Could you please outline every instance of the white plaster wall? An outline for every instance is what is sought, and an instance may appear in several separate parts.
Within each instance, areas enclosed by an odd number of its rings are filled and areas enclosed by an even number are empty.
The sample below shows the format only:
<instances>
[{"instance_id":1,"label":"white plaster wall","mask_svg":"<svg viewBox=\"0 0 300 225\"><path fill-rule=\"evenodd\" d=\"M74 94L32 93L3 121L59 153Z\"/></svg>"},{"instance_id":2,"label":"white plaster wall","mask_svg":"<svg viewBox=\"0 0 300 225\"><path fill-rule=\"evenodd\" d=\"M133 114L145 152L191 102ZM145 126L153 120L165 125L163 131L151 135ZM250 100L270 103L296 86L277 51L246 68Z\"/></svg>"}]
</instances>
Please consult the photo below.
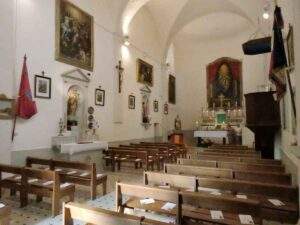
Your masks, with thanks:
<instances>
[{"instance_id":1,"label":"white plaster wall","mask_svg":"<svg viewBox=\"0 0 300 225\"><path fill-rule=\"evenodd\" d=\"M141 125L141 113L139 88L143 86L136 83L136 58L139 57L154 65L154 86L152 90L152 100L157 99L161 102L160 85L161 66L159 62L162 55L152 18L146 9L142 9L133 21L130 27L131 40L138 49L133 46L129 47L128 57L124 59L125 75L122 102L124 120L123 124L114 124L113 116L114 108L113 102L116 89L116 71L115 67L119 59L121 39L106 30L114 31L122 8L116 1L105 0L101 1L95 0L86 1L82 0L73 0L72 2L88 13L94 16L94 33L95 62L88 94L88 104L94 107L96 119L100 121L99 135L102 140L113 141L154 137L153 125L147 132ZM12 8L11 16L16 11L16 48L10 49L10 44L14 37L13 33L7 32L7 39L2 42L5 47L5 53L11 50L16 52L16 58L15 63L3 61L3 65L10 65L17 68L13 76L9 68L5 76L17 82L9 81L1 82L1 86L9 89L11 93L16 93L19 85L23 57L26 52L28 59L28 69L32 92L34 88L34 75L39 74L43 71L52 78L52 100L35 99L39 113L31 119L25 121L18 118L16 129L16 136L12 147L13 151L32 149L45 149L51 147L51 137L57 135L59 118L63 117L63 86L61 74L74 68L69 65L54 61L55 39L55 0L21 0L17 2L16 10L8 3L0 9L3 17L9 21L3 21L3 25L9 30L12 24L7 9ZM106 92L106 100L105 107L94 106L94 93L95 88L100 85ZM128 111L128 95L132 93L136 94L136 110ZM152 101L150 102L152 122L162 123L160 113L153 113ZM147 52L151 57L143 53ZM8 149L5 145L3 149Z\"/></svg>"},{"instance_id":2,"label":"white plaster wall","mask_svg":"<svg viewBox=\"0 0 300 225\"><path fill-rule=\"evenodd\" d=\"M13 93L14 75L13 77L14 69L14 63L15 55L14 46L15 42L14 35L15 13L15 0L9 1L0 1L0 24L1 29L0 42L0 72L1 76L0 87L0 93L5 94L9 98L13 98L14 92ZM0 120L0 163L6 163L10 162L11 158L10 153L11 145L12 120ZM1 9L6 9L2 11Z\"/></svg>"},{"instance_id":3,"label":"white plaster wall","mask_svg":"<svg viewBox=\"0 0 300 225\"><path fill-rule=\"evenodd\" d=\"M214 40L214 41L207 40L203 41L196 39L177 38L175 45L175 60L177 79L177 99L180 106L180 114L183 119L183 129L188 130L194 129L194 122L199 118L201 107L207 107L206 77L206 67L208 64L221 57L229 57L242 60L243 76L243 92L244 94L257 91L257 86L267 83L267 77L265 73L264 62L265 55L255 56L244 56L241 45L249 38L250 34L247 31L246 33L238 34L230 38ZM251 146L253 142L253 133L245 127L243 133L243 143Z\"/></svg>"}]
</instances>

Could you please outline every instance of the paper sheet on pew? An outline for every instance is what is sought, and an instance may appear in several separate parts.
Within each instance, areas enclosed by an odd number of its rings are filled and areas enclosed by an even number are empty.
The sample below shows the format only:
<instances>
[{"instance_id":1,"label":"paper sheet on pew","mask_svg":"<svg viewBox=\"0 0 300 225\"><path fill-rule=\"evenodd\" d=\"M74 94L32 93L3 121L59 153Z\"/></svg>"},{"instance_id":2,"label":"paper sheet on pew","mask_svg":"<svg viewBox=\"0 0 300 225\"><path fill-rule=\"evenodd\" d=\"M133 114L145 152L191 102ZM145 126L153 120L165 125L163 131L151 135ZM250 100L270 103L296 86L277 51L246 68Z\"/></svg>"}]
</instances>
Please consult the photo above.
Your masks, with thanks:
<instances>
[{"instance_id":1,"label":"paper sheet on pew","mask_svg":"<svg viewBox=\"0 0 300 225\"><path fill-rule=\"evenodd\" d=\"M152 198L148 198L140 200L140 203L146 205L147 204L151 204L155 202L156 201Z\"/></svg>"},{"instance_id":2,"label":"paper sheet on pew","mask_svg":"<svg viewBox=\"0 0 300 225\"><path fill-rule=\"evenodd\" d=\"M284 206L285 204L281 201L277 199L268 199L273 205L278 206Z\"/></svg>"},{"instance_id":3,"label":"paper sheet on pew","mask_svg":"<svg viewBox=\"0 0 300 225\"><path fill-rule=\"evenodd\" d=\"M224 217L222 211L212 210L210 210L211 218L215 220L219 220L224 219Z\"/></svg>"},{"instance_id":4,"label":"paper sheet on pew","mask_svg":"<svg viewBox=\"0 0 300 225\"><path fill-rule=\"evenodd\" d=\"M21 180L21 176L18 176L13 179L17 180Z\"/></svg>"},{"instance_id":5,"label":"paper sheet on pew","mask_svg":"<svg viewBox=\"0 0 300 225\"><path fill-rule=\"evenodd\" d=\"M72 175L77 173L77 171L71 171L67 172L68 175Z\"/></svg>"},{"instance_id":6,"label":"paper sheet on pew","mask_svg":"<svg viewBox=\"0 0 300 225\"><path fill-rule=\"evenodd\" d=\"M87 172L80 174L81 177L85 177L89 175L89 173Z\"/></svg>"},{"instance_id":7,"label":"paper sheet on pew","mask_svg":"<svg viewBox=\"0 0 300 225\"><path fill-rule=\"evenodd\" d=\"M70 183L63 183L65 184L61 184L60 187L61 188L65 188L71 185Z\"/></svg>"},{"instance_id":8,"label":"paper sheet on pew","mask_svg":"<svg viewBox=\"0 0 300 225\"><path fill-rule=\"evenodd\" d=\"M0 208L6 207L5 206L5 205L1 203L0 204Z\"/></svg>"},{"instance_id":9,"label":"paper sheet on pew","mask_svg":"<svg viewBox=\"0 0 300 225\"><path fill-rule=\"evenodd\" d=\"M46 186L51 185L55 182L51 181L46 181L48 182L45 182L41 185Z\"/></svg>"},{"instance_id":10,"label":"paper sheet on pew","mask_svg":"<svg viewBox=\"0 0 300 225\"><path fill-rule=\"evenodd\" d=\"M242 194L238 194L237 193L236 198L244 199L247 199L247 196Z\"/></svg>"},{"instance_id":11,"label":"paper sheet on pew","mask_svg":"<svg viewBox=\"0 0 300 225\"><path fill-rule=\"evenodd\" d=\"M160 209L162 209L168 211L169 211L176 207L176 204L168 202Z\"/></svg>"},{"instance_id":12,"label":"paper sheet on pew","mask_svg":"<svg viewBox=\"0 0 300 225\"><path fill-rule=\"evenodd\" d=\"M59 168L58 168L54 170L57 172L59 172L63 170Z\"/></svg>"},{"instance_id":13,"label":"paper sheet on pew","mask_svg":"<svg viewBox=\"0 0 300 225\"><path fill-rule=\"evenodd\" d=\"M95 177L99 178L103 176L103 174L97 174L97 176Z\"/></svg>"},{"instance_id":14,"label":"paper sheet on pew","mask_svg":"<svg viewBox=\"0 0 300 225\"><path fill-rule=\"evenodd\" d=\"M28 183L33 183L38 181L38 179L30 179L29 178Z\"/></svg>"},{"instance_id":15,"label":"paper sheet on pew","mask_svg":"<svg viewBox=\"0 0 300 225\"><path fill-rule=\"evenodd\" d=\"M240 213L239 217L241 224L254 224L254 222L251 215L241 215Z\"/></svg>"}]
</instances>

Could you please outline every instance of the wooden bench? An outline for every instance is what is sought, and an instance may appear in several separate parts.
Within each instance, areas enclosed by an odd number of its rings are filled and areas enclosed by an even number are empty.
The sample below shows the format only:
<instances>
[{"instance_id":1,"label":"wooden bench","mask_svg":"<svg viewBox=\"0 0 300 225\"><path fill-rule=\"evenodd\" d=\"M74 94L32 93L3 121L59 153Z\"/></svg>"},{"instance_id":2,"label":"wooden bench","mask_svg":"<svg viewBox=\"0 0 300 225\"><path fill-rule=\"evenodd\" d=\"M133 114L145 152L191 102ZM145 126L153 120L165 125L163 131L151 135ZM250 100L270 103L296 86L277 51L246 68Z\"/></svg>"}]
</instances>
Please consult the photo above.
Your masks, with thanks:
<instances>
[{"instance_id":1,"label":"wooden bench","mask_svg":"<svg viewBox=\"0 0 300 225\"><path fill-rule=\"evenodd\" d=\"M229 169L222 169L216 168L204 167L185 165L169 164L165 164L164 167L164 171L165 173L176 174L192 175L194 176L207 177L226 178L233 179L234 175L233 176L233 171Z\"/></svg>"},{"instance_id":2,"label":"wooden bench","mask_svg":"<svg viewBox=\"0 0 300 225\"><path fill-rule=\"evenodd\" d=\"M203 150L204 153L218 153L233 154L246 154L261 155L261 153L259 152L254 151L250 150L232 150L216 149L210 149L208 150Z\"/></svg>"},{"instance_id":3,"label":"wooden bench","mask_svg":"<svg viewBox=\"0 0 300 225\"><path fill-rule=\"evenodd\" d=\"M31 167L34 165L45 166L51 170L56 171L60 173L63 181L68 182L79 185L90 186L91 199L95 199L97 195L97 186L102 184L103 195L106 195L107 175L103 174L97 174L96 167L96 163L90 163L92 164L77 162L67 161L48 159L44 159L29 157L27 157L26 162L26 167Z\"/></svg>"},{"instance_id":4,"label":"wooden bench","mask_svg":"<svg viewBox=\"0 0 300 225\"><path fill-rule=\"evenodd\" d=\"M63 225L75 225L74 220L78 220L84 222L88 224L97 225L169 225L169 224L161 222L148 219L144 217L138 217L136 216L123 214L98 208L88 206L72 202L70 203L64 204L63 209Z\"/></svg>"},{"instance_id":5,"label":"wooden bench","mask_svg":"<svg viewBox=\"0 0 300 225\"><path fill-rule=\"evenodd\" d=\"M197 153L195 154L189 154L188 153L187 158L190 159L209 160L214 161L235 162L246 162L260 164L280 165L282 164L280 160L264 159L260 159L246 158L221 156L209 155L202 155Z\"/></svg>"},{"instance_id":6,"label":"wooden bench","mask_svg":"<svg viewBox=\"0 0 300 225\"><path fill-rule=\"evenodd\" d=\"M224 193L228 196L228 190L234 198L236 194L245 195L247 199L252 199L261 202L263 212L262 217L265 219L273 220L283 222L290 222L292 223L297 222L298 216L298 188L293 186L285 185L280 185L264 183L256 182L245 181L225 179L203 178L197 177L198 182L197 185L200 190L205 189L215 189ZM274 206L268 199L277 199L284 203L284 206Z\"/></svg>"},{"instance_id":7,"label":"wooden bench","mask_svg":"<svg viewBox=\"0 0 300 225\"><path fill-rule=\"evenodd\" d=\"M227 162L217 161L219 162L213 161L202 160L192 159L184 159L180 158L178 159L177 160L177 164L186 165L200 166L207 167L212 167L230 169L236 170L257 171L263 171L272 172L283 173L286 171L285 170L284 166L280 165L268 165L251 163L241 162Z\"/></svg>"},{"instance_id":8,"label":"wooden bench","mask_svg":"<svg viewBox=\"0 0 300 225\"><path fill-rule=\"evenodd\" d=\"M213 148L228 149L235 149L239 150L240 149L252 149L248 147L249 146L241 145L230 145L228 144L224 145L218 144L214 144L208 147L209 148Z\"/></svg>"},{"instance_id":9,"label":"wooden bench","mask_svg":"<svg viewBox=\"0 0 300 225\"><path fill-rule=\"evenodd\" d=\"M10 223L11 212L11 208L8 206L0 202L0 225L9 225Z\"/></svg>"},{"instance_id":10,"label":"wooden bench","mask_svg":"<svg viewBox=\"0 0 300 225\"><path fill-rule=\"evenodd\" d=\"M180 201L182 202L183 216L183 223L189 223L190 219L192 219L201 222L206 222L216 224L242 224L239 217L241 215L247 215L252 217L254 224L262 224L260 202L252 200L234 199L221 196L217 196L209 195L204 193L188 192L180 192ZM211 216L211 210L221 211L223 215L224 219L213 219Z\"/></svg>"},{"instance_id":11,"label":"wooden bench","mask_svg":"<svg viewBox=\"0 0 300 225\"><path fill-rule=\"evenodd\" d=\"M20 206L23 207L27 205L27 193L24 185L25 181L25 179L23 167L19 167L10 165L6 165L0 164L0 196L1 198L2 188L8 189L11 191L11 195L14 195L17 190L20 194ZM5 172L6 173L10 174L5 178L4 177Z\"/></svg>"},{"instance_id":12,"label":"wooden bench","mask_svg":"<svg viewBox=\"0 0 300 225\"><path fill-rule=\"evenodd\" d=\"M191 189L195 191L197 191L197 180L195 176L191 176L179 175L162 173L145 171L144 174L144 185L148 185L153 186L165 188L175 188L179 190L184 189Z\"/></svg>"},{"instance_id":13,"label":"wooden bench","mask_svg":"<svg viewBox=\"0 0 300 225\"><path fill-rule=\"evenodd\" d=\"M121 165L123 162L132 163L134 164L135 169L139 169L139 164L141 168L143 163L148 171L150 166L153 171L154 169L155 158L150 156L147 151L143 151L131 149L115 148L109 148L108 153L114 156L113 162L114 161L116 162L113 164L117 164L117 167L119 171L121 169Z\"/></svg>"},{"instance_id":14,"label":"wooden bench","mask_svg":"<svg viewBox=\"0 0 300 225\"><path fill-rule=\"evenodd\" d=\"M210 152L199 152L198 155L211 156L228 157L232 157L247 158L251 158L260 159L261 157L260 155L254 154L246 154L230 153L226 153Z\"/></svg>"},{"instance_id":15,"label":"wooden bench","mask_svg":"<svg viewBox=\"0 0 300 225\"><path fill-rule=\"evenodd\" d=\"M42 201L43 197L50 197L52 200L52 215L55 216L59 214L60 199L68 195L70 201L74 201L75 185L68 183L63 183L61 180L61 175L57 172L49 170L48 171L35 169L31 168L24 168L25 180L25 189L28 194L33 194L37 196L37 201Z\"/></svg>"},{"instance_id":16,"label":"wooden bench","mask_svg":"<svg viewBox=\"0 0 300 225\"><path fill-rule=\"evenodd\" d=\"M170 164L165 164L165 169L163 170L167 173L176 174L181 174L192 175L202 177L208 177L225 178L250 181L254 181L266 183L289 185L291 184L291 175L286 173L263 172L259 171L250 171L238 170L226 169L206 167L186 165Z\"/></svg>"},{"instance_id":17,"label":"wooden bench","mask_svg":"<svg viewBox=\"0 0 300 225\"><path fill-rule=\"evenodd\" d=\"M180 207L179 200L179 196L178 191L152 187L121 183L117 182L116 185L116 211L123 213L125 208L138 209L142 209L161 213L167 215L175 215L178 224L181 224L181 213L182 211ZM176 204L176 207L170 210L166 210L162 209L166 202ZM149 204L142 204L140 200L146 199L149 198L154 200L154 202ZM125 203L122 202L123 196L130 197Z\"/></svg>"}]
</instances>

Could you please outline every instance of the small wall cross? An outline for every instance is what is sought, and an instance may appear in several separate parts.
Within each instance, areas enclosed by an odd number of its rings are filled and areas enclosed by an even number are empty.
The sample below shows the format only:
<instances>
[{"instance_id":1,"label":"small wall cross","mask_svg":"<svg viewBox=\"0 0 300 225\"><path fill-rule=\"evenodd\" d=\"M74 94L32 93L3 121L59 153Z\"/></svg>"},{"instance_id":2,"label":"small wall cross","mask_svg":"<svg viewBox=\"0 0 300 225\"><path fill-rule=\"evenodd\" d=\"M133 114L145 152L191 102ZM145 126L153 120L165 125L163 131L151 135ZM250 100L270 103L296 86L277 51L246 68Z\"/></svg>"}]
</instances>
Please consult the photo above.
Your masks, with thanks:
<instances>
[{"instance_id":1,"label":"small wall cross","mask_svg":"<svg viewBox=\"0 0 300 225\"><path fill-rule=\"evenodd\" d=\"M123 76L124 68L122 66L122 61L120 60L117 66L116 67L117 71L118 69L118 85L119 87L118 86L118 91L120 94L122 90Z\"/></svg>"}]
</instances>

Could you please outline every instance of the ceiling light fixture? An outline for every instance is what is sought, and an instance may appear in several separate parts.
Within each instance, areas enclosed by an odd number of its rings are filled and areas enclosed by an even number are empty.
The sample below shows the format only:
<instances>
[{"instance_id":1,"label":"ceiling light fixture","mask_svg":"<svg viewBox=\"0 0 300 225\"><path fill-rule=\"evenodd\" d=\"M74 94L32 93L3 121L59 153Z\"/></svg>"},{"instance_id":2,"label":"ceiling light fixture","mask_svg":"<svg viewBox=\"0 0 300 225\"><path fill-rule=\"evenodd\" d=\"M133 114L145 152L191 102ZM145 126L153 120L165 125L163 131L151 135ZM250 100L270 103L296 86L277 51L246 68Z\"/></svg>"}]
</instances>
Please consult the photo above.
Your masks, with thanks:
<instances>
[{"instance_id":1,"label":"ceiling light fixture","mask_svg":"<svg viewBox=\"0 0 300 225\"><path fill-rule=\"evenodd\" d=\"M263 14L263 18L266 20L268 20L270 17L269 11L270 9L270 4L268 4L262 9L264 10Z\"/></svg>"}]
</instances>

